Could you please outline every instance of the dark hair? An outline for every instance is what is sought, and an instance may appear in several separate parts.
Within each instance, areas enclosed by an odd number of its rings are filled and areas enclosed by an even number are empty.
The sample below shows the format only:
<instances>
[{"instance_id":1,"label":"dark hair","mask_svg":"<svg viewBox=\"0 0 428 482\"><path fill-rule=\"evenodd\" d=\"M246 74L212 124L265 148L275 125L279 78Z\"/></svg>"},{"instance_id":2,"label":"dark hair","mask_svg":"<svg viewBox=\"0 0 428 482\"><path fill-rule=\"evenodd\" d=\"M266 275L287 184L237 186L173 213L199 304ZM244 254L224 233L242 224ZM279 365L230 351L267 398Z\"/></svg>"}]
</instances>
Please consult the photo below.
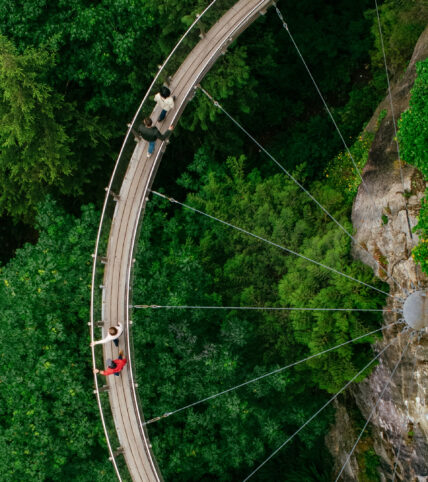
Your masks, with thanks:
<instances>
[{"instance_id":1,"label":"dark hair","mask_svg":"<svg viewBox=\"0 0 428 482\"><path fill-rule=\"evenodd\" d=\"M146 127L151 127L152 125L152 121L150 117L148 117L144 119L144 123Z\"/></svg>"},{"instance_id":2,"label":"dark hair","mask_svg":"<svg viewBox=\"0 0 428 482\"><path fill-rule=\"evenodd\" d=\"M160 93L161 97L165 98L169 97L171 93L169 88L165 87L167 86L162 86L160 90Z\"/></svg>"},{"instance_id":3,"label":"dark hair","mask_svg":"<svg viewBox=\"0 0 428 482\"><path fill-rule=\"evenodd\" d=\"M110 335L114 335L112 336L116 335L118 331L116 327L110 327L109 330Z\"/></svg>"},{"instance_id":4,"label":"dark hair","mask_svg":"<svg viewBox=\"0 0 428 482\"><path fill-rule=\"evenodd\" d=\"M117 364L113 361L112 360L109 364L109 368L112 368L113 369L117 367Z\"/></svg>"}]
</instances>

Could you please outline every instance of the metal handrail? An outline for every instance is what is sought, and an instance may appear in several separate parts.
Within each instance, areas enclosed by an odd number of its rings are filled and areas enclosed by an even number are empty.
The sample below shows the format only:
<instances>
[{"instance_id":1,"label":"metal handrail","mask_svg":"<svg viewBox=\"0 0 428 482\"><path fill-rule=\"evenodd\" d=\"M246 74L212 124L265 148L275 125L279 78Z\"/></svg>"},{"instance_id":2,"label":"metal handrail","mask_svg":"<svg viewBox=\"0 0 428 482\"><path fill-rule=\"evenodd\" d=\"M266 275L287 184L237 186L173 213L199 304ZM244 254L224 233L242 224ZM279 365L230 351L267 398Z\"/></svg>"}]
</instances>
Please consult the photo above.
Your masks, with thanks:
<instances>
[{"instance_id":1,"label":"metal handrail","mask_svg":"<svg viewBox=\"0 0 428 482\"><path fill-rule=\"evenodd\" d=\"M134 410L145 447L145 452L152 466L156 468L156 462L151 452L151 446L146 435L146 430L141 416L139 399L134 378L132 359L133 347L129 334L130 319L130 287L136 240L141 220L141 214L150 185L147 185L138 207L138 220L133 229L131 239L131 247L127 261L125 285L125 322L126 334L125 338L128 357L128 376ZM93 265L91 293L91 341L94 341L94 318L95 296L95 286L101 237L110 196L116 197L112 190L113 184L132 129L156 82L168 63L183 41L205 14L218 0L213 0L206 8L201 15L197 15L197 17L176 45L160 68L140 104L126 135L117 159L108 185L97 235ZM174 112L172 123L174 124L181 115L187 102L191 97L196 84L200 81L224 49L224 42L212 52L206 63L205 67L193 84L188 87L178 107ZM94 375L97 399L110 456L119 480L122 480L117 465L110 441L99 394L98 382L96 374ZM225 42L227 44L244 29L248 21L260 8L262 4L271 5L265 0L260 0L255 7L242 18L239 23L229 35ZM157 166L153 163L149 176L149 184L153 181ZM94 369L96 363L94 346L92 349L92 357ZM154 470L155 478L160 482L158 471ZM158 152L164 151L162 144ZM103 312L103 299L102 299L101 308Z\"/></svg>"},{"instance_id":2,"label":"metal handrail","mask_svg":"<svg viewBox=\"0 0 428 482\"><path fill-rule=\"evenodd\" d=\"M126 134L119 153L107 188L102 210L95 244L95 248L93 256L93 261L91 285L90 312L90 334L91 342L95 341L94 338L94 314L95 292L95 281L98 264L99 248L100 240L108 203L112 191L112 187L121 158L129 137L131 130L153 87L161 74L172 57L184 40L193 29L194 27L218 0L213 0L204 10L201 14L196 16L196 18L183 35L172 50L159 69L138 108L133 118L130 126ZM110 440L101 402L97 376L94 372L94 378L95 392L101 420L110 457L109 457L112 462L117 476L120 481L122 480ZM92 346L91 349L93 369L96 369L95 346ZM130 369L131 377L131 386L135 399L135 385L132 374L132 369ZM141 426L141 418L137 407L138 418ZM151 454L151 450L147 450L147 454ZM128 338L128 351L129 349L129 336ZM128 329L128 317L126 321Z\"/></svg>"},{"instance_id":3,"label":"metal handrail","mask_svg":"<svg viewBox=\"0 0 428 482\"><path fill-rule=\"evenodd\" d=\"M119 481L123 481L122 480L116 461L111 444L104 416L99 390L97 375L94 373L95 392L100 414L101 420L105 435L107 445L110 456L110 460L112 461L115 471ZM94 327L93 310L94 292L93 288L95 279L95 270L96 256L94 256L94 264L92 276L91 299L90 326L91 342L95 341L94 340ZM95 351L94 346L91 346L93 368L95 369L96 367ZM96 245L96 253L98 247Z\"/></svg>"}]
</instances>

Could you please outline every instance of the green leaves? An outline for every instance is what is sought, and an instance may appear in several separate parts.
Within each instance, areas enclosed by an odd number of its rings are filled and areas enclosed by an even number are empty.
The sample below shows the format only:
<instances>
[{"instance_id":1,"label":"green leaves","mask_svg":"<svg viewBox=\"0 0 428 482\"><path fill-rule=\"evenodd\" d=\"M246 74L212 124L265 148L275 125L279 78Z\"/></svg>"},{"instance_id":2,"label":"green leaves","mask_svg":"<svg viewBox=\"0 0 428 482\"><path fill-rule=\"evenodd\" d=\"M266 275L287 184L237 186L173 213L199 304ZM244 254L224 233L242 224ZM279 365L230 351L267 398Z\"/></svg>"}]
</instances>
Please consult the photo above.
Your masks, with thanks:
<instances>
[{"instance_id":1,"label":"green leaves","mask_svg":"<svg viewBox=\"0 0 428 482\"><path fill-rule=\"evenodd\" d=\"M401 146L401 153L403 160L419 168L427 180L428 176L428 155L427 151L428 137L428 128L427 124L428 114L428 105L427 101L428 89L428 60L424 60L416 64L416 68L417 76L411 92L411 97L408 110L404 112L399 122L399 131L398 135Z\"/></svg>"},{"instance_id":2,"label":"green leaves","mask_svg":"<svg viewBox=\"0 0 428 482\"><path fill-rule=\"evenodd\" d=\"M0 201L0 212L6 211L18 217L31 216L36 203L40 201L46 191L46 187L56 183L60 189L65 176L69 176L73 170L70 160L70 139L57 120L62 101L61 97L52 92L51 88L41 80L47 65L52 65L53 59L47 53L29 50L22 56L18 55L16 50L6 38L1 35L0 40L0 141L1 145L0 164L1 194Z\"/></svg>"},{"instance_id":3,"label":"green leaves","mask_svg":"<svg viewBox=\"0 0 428 482\"><path fill-rule=\"evenodd\" d=\"M0 36L0 214L7 213L16 219L22 219L28 223L33 221L37 203L44 199L45 195L51 192L74 195L80 192L83 184L88 183L89 176L98 166L87 162L87 150L105 141L106 136L96 124L96 119L88 119L87 115L78 113L72 104L64 102L64 97L56 93L45 81L47 72L54 63L54 56L42 50L28 49L20 56L13 44L4 37Z\"/></svg>"},{"instance_id":4,"label":"green leaves","mask_svg":"<svg viewBox=\"0 0 428 482\"><path fill-rule=\"evenodd\" d=\"M143 403L148 418L172 411L363 334L379 327L379 316L349 312L273 312L230 310L181 310L136 310L133 316L133 332L137 357L137 370ZM134 285L134 297L138 303L168 305L331 307L378 307L385 301L367 288L221 224L186 210L172 207L157 197L150 203L143 227ZM175 414L162 423L151 425L151 441L165 477L173 477L177 480L195 480L210 476L220 480L242 479L253 466L276 448L326 402L326 392L335 393L365 365L371 356L369 342L375 341L372 336L355 345L347 345L328 354ZM248 172L246 156L229 157L223 165L215 164L210 153L201 148L180 184L197 192L188 195L187 204L369 283L376 283L370 270L351 260L349 239L299 188L282 174L264 178L257 169ZM279 456L288 468L290 457L310 458L326 432L330 418L328 410ZM348 230L352 229L342 195L330 184L312 183L309 190ZM274 465L268 471L273 481L280 469Z\"/></svg>"},{"instance_id":5,"label":"green leaves","mask_svg":"<svg viewBox=\"0 0 428 482\"><path fill-rule=\"evenodd\" d=\"M85 333L89 306L89 291L91 258L97 215L92 207L85 208L79 220L66 215L49 199L40 208L40 214L37 220L41 232L37 245L27 245L18 252L15 258L0 270L0 342L2 347L0 355L4 370L0 378L0 439L5 450L0 451L0 471L4 481L25 480L58 480L77 470L88 458L93 460L86 477L78 480L112 480L113 476L103 448L103 435L93 397L90 373L90 362ZM107 466L108 472L103 476L99 475Z\"/></svg>"},{"instance_id":6,"label":"green leaves","mask_svg":"<svg viewBox=\"0 0 428 482\"><path fill-rule=\"evenodd\" d=\"M380 5L379 12L383 38L388 68L393 76L405 67L412 54L415 45L419 36L423 31L426 26L428 18L428 13L423 0L414 0L410 2L403 2L399 0L389 0ZM372 34L375 40L375 47L371 53L371 58L372 64L382 69L384 65L383 54L377 18L375 10L370 10L366 12L366 17L372 19Z\"/></svg>"},{"instance_id":7,"label":"green leaves","mask_svg":"<svg viewBox=\"0 0 428 482\"><path fill-rule=\"evenodd\" d=\"M418 168L422 172L425 182L428 177L428 156L427 152L428 140L428 104L427 100L428 88L428 60L424 60L416 64L417 77L411 92L411 97L408 110L404 112L399 122L399 129L398 136L400 143L401 152L403 159ZM428 274L428 211L427 190L425 196L422 200L422 204L418 219L418 223L413 230L420 235L420 240L418 246L413 250L412 255L415 261L420 264L423 271ZM412 181L412 191L418 188L422 184L416 179Z\"/></svg>"}]
</instances>

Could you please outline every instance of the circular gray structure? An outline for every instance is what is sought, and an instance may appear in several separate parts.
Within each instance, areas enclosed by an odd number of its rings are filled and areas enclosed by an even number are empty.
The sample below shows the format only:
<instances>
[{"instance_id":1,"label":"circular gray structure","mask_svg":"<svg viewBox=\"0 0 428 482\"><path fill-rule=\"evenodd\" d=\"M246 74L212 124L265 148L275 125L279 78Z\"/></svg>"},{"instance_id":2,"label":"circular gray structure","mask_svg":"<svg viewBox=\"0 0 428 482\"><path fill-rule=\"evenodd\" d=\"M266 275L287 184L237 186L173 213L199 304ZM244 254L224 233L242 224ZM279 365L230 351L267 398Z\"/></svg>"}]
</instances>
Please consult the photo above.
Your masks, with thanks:
<instances>
[{"instance_id":1,"label":"circular gray structure","mask_svg":"<svg viewBox=\"0 0 428 482\"><path fill-rule=\"evenodd\" d=\"M410 294L405 301L403 305L403 315L406 322L409 326L417 330L423 329L428 327L428 299L426 291L417 291Z\"/></svg>"}]
</instances>

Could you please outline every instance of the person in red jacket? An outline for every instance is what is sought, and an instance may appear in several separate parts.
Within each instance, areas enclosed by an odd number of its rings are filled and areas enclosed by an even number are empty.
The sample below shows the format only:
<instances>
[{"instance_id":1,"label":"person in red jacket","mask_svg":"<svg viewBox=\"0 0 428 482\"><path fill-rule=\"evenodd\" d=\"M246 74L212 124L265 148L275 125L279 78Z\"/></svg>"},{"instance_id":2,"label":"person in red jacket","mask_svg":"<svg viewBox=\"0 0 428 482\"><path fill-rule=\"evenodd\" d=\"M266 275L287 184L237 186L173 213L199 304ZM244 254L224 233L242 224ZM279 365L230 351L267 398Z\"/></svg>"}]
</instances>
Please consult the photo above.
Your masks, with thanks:
<instances>
[{"instance_id":1,"label":"person in red jacket","mask_svg":"<svg viewBox=\"0 0 428 482\"><path fill-rule=\"evenodd\" d=\"M127 359L123 357L123 352L124 351L120 350L118 359L113 360L107 359L108 368L105 370L94 369L94 373L100 373L101 375L108 376L112 374L116 375L114 376L119 376L121 371L122 371L127 362Z\"/></svg>"}]
</instances>

